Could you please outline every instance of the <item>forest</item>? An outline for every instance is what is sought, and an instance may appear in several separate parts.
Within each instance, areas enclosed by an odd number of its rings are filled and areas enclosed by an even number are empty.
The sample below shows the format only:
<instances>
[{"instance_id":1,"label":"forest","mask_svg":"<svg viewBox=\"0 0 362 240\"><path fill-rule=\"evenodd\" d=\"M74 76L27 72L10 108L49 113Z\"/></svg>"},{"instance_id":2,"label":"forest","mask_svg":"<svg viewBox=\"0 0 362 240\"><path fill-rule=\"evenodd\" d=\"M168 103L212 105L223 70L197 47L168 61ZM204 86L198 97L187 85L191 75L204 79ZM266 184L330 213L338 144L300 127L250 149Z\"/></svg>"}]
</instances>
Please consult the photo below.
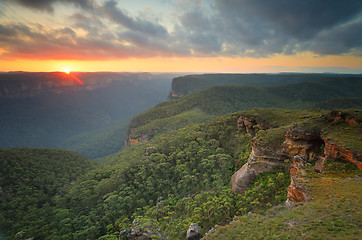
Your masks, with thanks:
<instances>
[{"instance_id":1,"label":"forest","mask_svg":"<svg viewBox=\"0 0 362 240\"><path fill-rule=\"evenodd\" d=\"M82 142L82 148L95 150L92 156L107 156L97 161L83 156L77 153L59 149L18 147L0 149L0 227L3 239L115 239L136 239L141 236L145 239L185 239L187 230L192 222L201 228L200 237L206 234L206 239L235 239L237 235L249 239L265 238L274 239L299 238L303 232L303 240L322 235L324 239L335 238L355 239L361 236L360 229L361 208L358 204L361 174L358 168L362 151L361 132L362 117L360 93L362 89L362 80L359 76L329 77L291 84L274 86L254 86L236 85L212 86L180 98L161 103L134 117L129 122L115 123L106 129L86 132L68 139L65 144L71 148L75 142ZM305 162L305 180L310 200L291 209L284 205L288 198L288 187L291 183L291 167L294 158L283 154L283 159L267 171L259 172L243 194L236 194L229 185L234 173L250 162L257 148L280 149L288 136L295 132L305 132L317 139L317 144ZM325 164L323 173L315 172L316 162L327 156L324 148L329 143L336 144L345 150L355 153L357 163L348 162L340 156L331 157ZM102 147L113 148L110 144L122 138L121 130L127 146L109 154ZM252 119L253 125L242 124L240 119ZM104 139L104 143L92 140L92 136ZM309 211L313 211L313 218L308 219ZM330 187L328 181L336 184L336 188ZM326 207L324 201L331 204ZM322 189L324 194L315 189Z\"/></svg>"}]
</instances>

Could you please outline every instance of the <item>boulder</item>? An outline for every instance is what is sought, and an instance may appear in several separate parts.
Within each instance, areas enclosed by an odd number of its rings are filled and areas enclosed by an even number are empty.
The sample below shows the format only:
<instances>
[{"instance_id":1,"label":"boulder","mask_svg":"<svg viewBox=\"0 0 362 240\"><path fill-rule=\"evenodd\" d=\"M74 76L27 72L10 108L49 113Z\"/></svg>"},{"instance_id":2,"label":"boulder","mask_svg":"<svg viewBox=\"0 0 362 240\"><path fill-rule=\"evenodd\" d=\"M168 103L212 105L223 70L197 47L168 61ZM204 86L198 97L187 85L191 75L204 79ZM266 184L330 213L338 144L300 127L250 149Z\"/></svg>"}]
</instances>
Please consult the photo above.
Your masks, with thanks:
<instances>
[{"instance_id":1,"label":"boulder","mask_svg":"<svg viewBox=\"0 0 362 240\"><path fill-rule=\"evenodd\" d=\"M159 232L153 224L152 222L145 222L144 219L140 218L135 218L132 223L131 229L129 230L125 230L120 233L120 236L123 235L127 234L127 239L136 240L148 240L152 239L156 236L160 239L164 240L166 239L163 235L163 234Z\"/></svg>"},{"instance_id":2,"label":"boulder","mask_svg":"<svg viewBox=\"0 0 362 240\"><path fill-rule=\"evenodd\" d=\"M186 239L189 240L196 240L201 238L202 237L201 232L201 228L195 223L191 223L186 233Z\"/></svg>"},{"instance_id":3,"label":"boulder","mask_svg":"<svg viewBox=\"0 0 362 240\"><path fill-rule=\"evenodd\" d=\"M256 176L255 170L254 169L250 169L248 163L245 163L238 171L234 173L231 179L231 188L234 193L241 194L245 192L251 184Z\"/></svg>"}]
</instances>

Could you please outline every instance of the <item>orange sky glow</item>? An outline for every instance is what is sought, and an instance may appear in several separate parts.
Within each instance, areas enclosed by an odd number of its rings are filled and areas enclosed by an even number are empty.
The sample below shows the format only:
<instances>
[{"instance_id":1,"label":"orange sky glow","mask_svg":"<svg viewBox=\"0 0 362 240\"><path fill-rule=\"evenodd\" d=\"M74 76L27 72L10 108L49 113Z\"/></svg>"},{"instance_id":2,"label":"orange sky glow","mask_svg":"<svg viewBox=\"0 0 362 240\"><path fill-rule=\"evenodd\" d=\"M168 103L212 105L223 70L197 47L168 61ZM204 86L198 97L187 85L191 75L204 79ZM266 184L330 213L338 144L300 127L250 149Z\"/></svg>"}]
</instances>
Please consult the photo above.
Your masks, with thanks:
<instances>
[{"instance_id":1,"label":"orange sky glow","mask_svg":"<svg viewBox=\"0 0 362 240\"><path fill-rule=\"evenodd\" d=\"M112 0L79 1L75 0L62 1L58 0L41 1L5 0L0 2L0 71L33 71L40 72L63 71L93 72L97 71L132 72L193 72L197 73L218 72L240 73L277 72L317 72L362 73L362 46L361 42L362 12L362 3L334 3L343 5L345 12L337 11L335 5L330 6L321 0L317 0L310 4L291 3L279 0L261 5L251 0L229 1L214 0L208 1L202 0L194 1L172 0L168 1L156 0L152 2L145 0L123 2ZM322 17L316 9L322 6L325 12Z\"/></svg>"},{"instance_id":2,"label":"orange sky glow","mask_svg":"<svg viewBox=\"0 0 362 240\"><path fill-rule=\"evenodd\" d=\"M249 73L260 72L282 72L286 71L299 72L303 72L307 70L310 72L324 72L328 70L337 67L341 69L345 68L345 71L356 69L356 74L361 67L361 58L353 56L334 56L316 57L311 52L294 56L277 55L272 57L264 58L231 57L199 58L194 57L182 58L163 58L141 59L136 58L121 60L84 61L80 60L32 60L22 59L7 61L0 60L0 71L30 71L39 72L66 71L84 72L105 71L122 72L124 71L137 72L143 71L148 72L228 72L232 73L241 72Z\"/></svg>"}]
</instances>

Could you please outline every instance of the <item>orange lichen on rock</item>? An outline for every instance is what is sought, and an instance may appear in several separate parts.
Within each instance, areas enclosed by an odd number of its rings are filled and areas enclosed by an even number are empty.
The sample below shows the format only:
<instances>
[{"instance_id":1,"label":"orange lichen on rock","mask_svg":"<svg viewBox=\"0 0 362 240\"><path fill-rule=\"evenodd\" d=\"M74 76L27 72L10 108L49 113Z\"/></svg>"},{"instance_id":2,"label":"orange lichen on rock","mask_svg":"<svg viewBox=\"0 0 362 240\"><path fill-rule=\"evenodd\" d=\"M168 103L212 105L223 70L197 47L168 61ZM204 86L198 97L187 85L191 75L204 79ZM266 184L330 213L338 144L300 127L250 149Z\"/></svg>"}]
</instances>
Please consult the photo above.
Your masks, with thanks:
<instances>
[{"instance_id":1,"label":"orange lichen on rock","mask_svg":"<svg viewBox=\"0 0 362 240\"><path fill-rule=\"evenodd\" d=\"M358 125L358 121L357 118L354 117L348 113L334 110L330 114L333 118L333 122L337 122L341 120L344 121L351 126L356 126Z\"/></svg>"},{"instance_id":2,"label":"orange lichen on rock","mask_svg":"<svg viewBox=\"0 0 362 240\"><path fill-rule=\"evenodd\" d=\"M133 145L141 142L147 142L147 139L139 138L134 138L136 139L130 138L129 137L128 143L129 145Z\"/></svg>"},{"instance_id":3,"label":"orange lichen on rock","mask_svg":"<svg viewBox=\"0 0 362 240\"><path fill-rule=\"evenodd\" d=\"M347 123L351 126L357 126L358 125L358 121L357 123L356 119L347 117L346 120Z\"/></svg>"},{"instance_id":4,"label":"orange lichen on rock","mask_svg":"<svg viewBox=\"0 0 362 240\"><path fill-rule=\"evenodd\" d=\"M324 140L325 144L324 152L325 158L324 156L325 160L337 158L338 159L342 159L350 162L357 166L361 171L362 169L362 155L359 153L344 149L344 148L336 144L331 143L326 140Z\"/></svg>"},{"instance_id":5,"label":"orange lichen on rock","mask_svg":"<svg viewBox=\"0 0 362 240\"><path fill-rule=\"evenodd\" d=\"M298 203L307 201L307 195L306 190L304 185L303 176L304 158L301 156L295 156L293 159L293 163L290 170L291 180L291 184L288 186L287 191L287 198L286 205L289 206L293 206Z\"/></svg>"}]
</instances>

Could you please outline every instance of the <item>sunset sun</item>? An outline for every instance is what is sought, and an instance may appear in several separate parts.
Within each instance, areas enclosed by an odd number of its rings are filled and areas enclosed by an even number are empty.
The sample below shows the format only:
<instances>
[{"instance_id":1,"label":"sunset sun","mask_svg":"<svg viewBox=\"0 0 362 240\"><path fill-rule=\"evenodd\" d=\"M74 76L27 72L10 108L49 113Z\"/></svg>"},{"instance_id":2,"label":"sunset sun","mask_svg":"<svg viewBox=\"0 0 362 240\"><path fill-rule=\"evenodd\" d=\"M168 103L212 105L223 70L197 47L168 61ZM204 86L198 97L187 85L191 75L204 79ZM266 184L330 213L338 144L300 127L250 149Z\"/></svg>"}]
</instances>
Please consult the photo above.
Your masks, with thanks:
<instances>
[{"instance_id":1,"label":"sunset sun","mask_svg":"<svg viewBox=\"0 0 362 240\"><path fill-rule=\"evenodd\" d=\"M69 74L71 71L71 69L67 68L66 67L63 71L64 73Z\"/></svg>"}]
</instances>

